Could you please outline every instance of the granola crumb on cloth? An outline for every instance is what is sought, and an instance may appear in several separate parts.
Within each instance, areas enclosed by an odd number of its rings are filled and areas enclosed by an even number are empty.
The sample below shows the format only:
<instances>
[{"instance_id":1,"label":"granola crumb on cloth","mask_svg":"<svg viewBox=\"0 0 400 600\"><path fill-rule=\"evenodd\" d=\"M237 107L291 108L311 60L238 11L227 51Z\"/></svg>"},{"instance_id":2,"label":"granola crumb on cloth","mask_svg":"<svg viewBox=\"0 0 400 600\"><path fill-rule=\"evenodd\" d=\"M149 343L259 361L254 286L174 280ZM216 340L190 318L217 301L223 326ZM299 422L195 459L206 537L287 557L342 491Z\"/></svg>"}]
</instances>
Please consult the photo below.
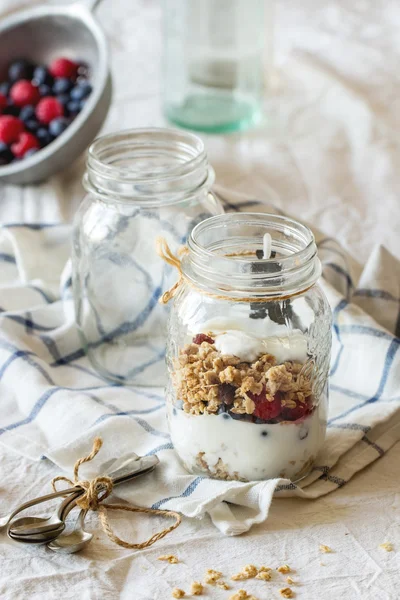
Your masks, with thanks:
<instances>
[{"instance_id":1,"label":"granola crumb on cloth","mask_svg":"<svg viewBox=\"0 0 400 600\"><path fill-rule=\"evenodd\" d=\"M259 580L268 581L270 581L272 578L272 574L270 569L266 570L261 570L261 568L255 578Z\"/></svg>"},{"instance_id":2,"label":"granola crumb on cloth","mask_svg":"<svg viewBox=\"0 0 400 600\"><path fill-rule=\"evenodd\" d=\"M292 584L296 583L295 582L291 577L287 577L286 580L289 585Z\"/></svg>"},{"instance_id":3,"label":"granola crumb on cloth","mask_svg":"<svg viewBox=\"0 0 400 600\"><path fill-rule=\"evenodd\" d=\"M283 565L278 568L277 567L277 571L283 574L287 574L287 573L291 572L291 567L290 569L289 565L285 564L286 565Z\"/></svg>"},{"instance_id":4,"label":"granola crumb on cloth","mask_svg":"<svg viewBox=\"0 0 400 600\"><path fill-rule=\"evenodd\" d=\"M329 546L322 544L319 545L319 550L323 553L333 553L333 551Z\"/></svg>"},{"instance_id":5,"label":"granola crumb on cloth","mask_svg":"<svg viewBox=\"0 0 400 600\"><path fill-rule=\"evenodd\" d=\"M162 561L166 561L170 564L176 564L180 561L179 560L175 555L170 554L168 555L163 555L157 558L157 560Z\"/></svg>"},{"instance_id":6,"label":"granola crumb on cloth","mask_svg":"<svg viewBox=\"0 0 400 600\"><path fill-rule=\"evenodd\" d=\"M221 579L223 575L222 572L217 571L212 569L208 569L205 576L205 581L207 584L214 585Z\"/></svg>"},{"instance_id":7,"label":"granola crumb on cloth","mask_svg":"<svg viewBox=\"0 0 400 600\"><path fill-rule=\"evenodd\" d=\"M283 596L285 598L293 598L295 594L294 593L291 589L287 587L288 588L283 588L279 590L282 597Z\"/></svg>"},{"instance_id":8,"label":"granola crumb on cloth","mask_svg":"<svg viewBox=\"0 0 400 600\"><path fill-rule=\"evenodd\" d=\"M202 595L203 591L203 586L200 582L194 581L191 585L191 593L193 596L197 596Z\"/></svg>"},{"instance_id":9,"label":"granola crumb on cloth","mask_svg":"<svg viewBox=\"0 0 400 600\"><path fill-rule=\"evenodd\" d=\"M393 544L389 542L385 542L385 543L379 545L379 549L380 548L388 552L392 552L394 549L394 548Z\"/></svg>"},{"instance_id":10,"label":"granola crumb on cloth","mask_svg":"<svg viewBox=\"0 0 400 600\"><path fill-rule=\"evenodd\" d=\"M228 590L231 589L229 585L226 582L222 581L218 581L216 584L216 586L224 590Z\"/></svg>"},{"instance_id":11,"label":"granola crumb on cloth","mask_svg":"<svg viewBox=\"0 0 400 600\"><path fill-rule=\"evenodd\" d=\"M174 588L172 591L172 596L177 599L179 599L185 597L185 591L179 588Z\"/></svg>"},{"instance_id":12,"label":"granola crumb on cloth","mask_svg":"<svg viewBox=\"0 0 400 600\"><path fill-rule=\"evenodd\" d=\"M258 599L254 596L249 594L243 589L241 589L233 595L229 597L229 600L256 600Z\"/></svg>"},{"instance_id":13,"label":"granola crumb on cloth","mask_svg":"<svg viewBox=\"0 0 400 600\"><path fill-rule=\"evenodd\" d=\"M235 581L238 580L244 580L256 577L257 576L259 571L258 570L254 565L249 564L244 567L241 572L237 573L230 578Z\"/></svg>"}]
</instances>

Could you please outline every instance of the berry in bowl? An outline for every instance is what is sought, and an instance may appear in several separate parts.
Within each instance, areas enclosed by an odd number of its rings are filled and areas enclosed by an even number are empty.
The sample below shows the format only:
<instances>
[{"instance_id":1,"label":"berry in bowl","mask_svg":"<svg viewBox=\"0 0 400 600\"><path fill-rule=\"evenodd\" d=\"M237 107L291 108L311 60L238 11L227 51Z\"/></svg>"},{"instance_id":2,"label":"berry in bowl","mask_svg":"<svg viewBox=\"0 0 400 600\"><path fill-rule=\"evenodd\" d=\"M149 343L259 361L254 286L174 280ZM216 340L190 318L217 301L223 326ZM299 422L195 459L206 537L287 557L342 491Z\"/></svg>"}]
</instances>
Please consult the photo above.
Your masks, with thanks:
<instances>
[{"instance_id":1,"label":"berry in bowl","mask_svg":"<svg viewBox=\"0 0 400 600\"><path fill-rule=\"evenodd\" d=\"M25 59L16 60L8 67L8 80L0 83L0 167L27 158L48 145L65 131L83 108L92 91L89 68L86 64L76 62L64 57L55 59L49 66L35 64Z\"/></svg>"},{"instance_id":2,"label":"berry in bowl","mask_svg":"<svg viewBox=\"0 0 400 600\"><path fill-rule=\"evenodd\" d=\"M0 180L5 183L22 184L39 182L66 168L83 153L101 128L111 103L111 79L108 62L108 49L104 35L91 13L87 5L45 5L18 11L0 21L0 138Z\"/></svg>"}]
</instances>

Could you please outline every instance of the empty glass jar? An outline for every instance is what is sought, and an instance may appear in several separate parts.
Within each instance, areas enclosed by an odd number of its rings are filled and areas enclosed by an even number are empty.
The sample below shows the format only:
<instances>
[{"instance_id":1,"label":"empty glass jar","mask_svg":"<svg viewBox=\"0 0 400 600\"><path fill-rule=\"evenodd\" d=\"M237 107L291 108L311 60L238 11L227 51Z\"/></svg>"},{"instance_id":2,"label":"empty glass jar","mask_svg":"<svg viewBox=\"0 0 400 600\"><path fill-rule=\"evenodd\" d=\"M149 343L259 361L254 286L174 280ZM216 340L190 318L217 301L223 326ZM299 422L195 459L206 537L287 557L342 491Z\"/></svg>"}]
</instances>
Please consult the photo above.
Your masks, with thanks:
<instances>
[{"instance_id":1,"label":"empty glass jar","mask_svg":"<svg viewBox=\"0 0 400 600\"><path fill-rule=\"evenodd\" d=\"M221 207L209 190L214 178L202 141L192 134L166 129L144 129L121 132L97 139L89 149L84 184L88 193L75 216L72 263L76 320L84 347L94 367L105 377L118 382L142 385L159 385L165 382L165 347L167 310L157 302L163 289L174 276L170 267L162 264L156 253L156 237L163 235L175 249L185 242L192 227L209 216L221 212Z\"/></svg>"},{"instance_id":2,"label":"empty glass jar","mask_svg":"<svg viewBox=\"0 0 400 600\"><path fill-rule=\"evenodd\" d=\"M168 387L168 417L171 436L175 449L188 471L222 479L257 480L280 477L299 480L308 474L324 441L327 413L327 383L331 344L331 310L317 282L321 272L314 236L307 227L287 218L264 214L243 214L216 215L194 227L188 241L188 251L181 260L182 276L170 315L167 359L170 377Z\"/></svg>"}]
</instances>

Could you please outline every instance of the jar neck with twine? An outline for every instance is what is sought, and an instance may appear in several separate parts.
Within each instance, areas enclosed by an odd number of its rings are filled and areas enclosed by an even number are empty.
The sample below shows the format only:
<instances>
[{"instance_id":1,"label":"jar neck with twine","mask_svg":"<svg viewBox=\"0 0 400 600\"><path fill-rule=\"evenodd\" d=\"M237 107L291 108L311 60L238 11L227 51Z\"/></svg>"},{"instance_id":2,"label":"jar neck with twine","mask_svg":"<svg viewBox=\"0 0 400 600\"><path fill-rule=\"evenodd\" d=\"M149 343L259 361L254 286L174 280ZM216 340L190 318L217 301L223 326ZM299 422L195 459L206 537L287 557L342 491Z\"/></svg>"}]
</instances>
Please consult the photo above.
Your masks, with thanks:
<instances>
[{"instance_id":1,"label":"jar neck with twine","mask_svg":"<svg viewBox=\"0 0 400 600\"><path fill-rule=\"evenodd\" d=\"M317 255L317 247L312 233L306 226L281 216L256 213L236 213L219 215L207 219L198 224L192 231L185 246L180 247L175 255L171 250L165 238L159 237L156 241L156 251L163 260L178 271L178 281L160 297L159 303L167 304L185 284L199 293L217 300L255 304L259 303L278 302L303 294L314 285L321 274L321 265ZM272 252L266 259L263 254L263 240L266 234L270 236Z\"/></svg>"}]
</instances>

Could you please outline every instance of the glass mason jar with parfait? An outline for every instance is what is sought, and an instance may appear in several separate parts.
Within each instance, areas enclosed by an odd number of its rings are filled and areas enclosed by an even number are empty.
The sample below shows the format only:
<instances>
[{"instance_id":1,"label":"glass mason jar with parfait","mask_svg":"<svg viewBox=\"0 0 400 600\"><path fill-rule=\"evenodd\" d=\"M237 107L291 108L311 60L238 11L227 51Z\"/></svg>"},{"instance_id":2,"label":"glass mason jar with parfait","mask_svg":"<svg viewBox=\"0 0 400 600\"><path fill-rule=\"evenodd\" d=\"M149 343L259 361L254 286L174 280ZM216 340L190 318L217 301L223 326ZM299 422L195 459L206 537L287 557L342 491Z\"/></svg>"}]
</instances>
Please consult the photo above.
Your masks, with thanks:
<instances>
[{"instance_id":1,"label":"glass mason jar with parfait","mask_svg":"<svg viewBox=\"0 0 400 600\"><path fill-rule=\"evenodd\" d=\"M189 237L186 251L174 260L180 274L179 282L163 300L174 299L170 316L167 355L169 378L167 397L169 427L175 449L187 471L221 479L258 480L281 477L297 481L309 473L325 438L328 397L327 385L331 343L331 312L327 301L317 282L322 272L313 235L307 227L288 218L264 214L238 213L211 217L196 226ZM174 265L164 248L160 255Z\"/></svg>"},{"instance_id":2,"label":"glass mason jar with parfait","mask_svg":"<svg viewBox=\"0 0 400 600\"><path fill-rule=\"evenodd\" d=\"M174 249L184 243L193 226L208 217L222 212L222 208L210 191L214 177L202 141L192 134L168 129L139 129L112 134L97 139L89 149L84 184L87 194L75 217L72 259L76 323L85 349L94 367L106 378L121 383L131 383L139 385L159 385L165 382L165 347L167 310L157 302L164 288L174 275L171 268L160 263L155 251L155 241L158 235L165 236Z\"/></svg>"}]
</instances>

